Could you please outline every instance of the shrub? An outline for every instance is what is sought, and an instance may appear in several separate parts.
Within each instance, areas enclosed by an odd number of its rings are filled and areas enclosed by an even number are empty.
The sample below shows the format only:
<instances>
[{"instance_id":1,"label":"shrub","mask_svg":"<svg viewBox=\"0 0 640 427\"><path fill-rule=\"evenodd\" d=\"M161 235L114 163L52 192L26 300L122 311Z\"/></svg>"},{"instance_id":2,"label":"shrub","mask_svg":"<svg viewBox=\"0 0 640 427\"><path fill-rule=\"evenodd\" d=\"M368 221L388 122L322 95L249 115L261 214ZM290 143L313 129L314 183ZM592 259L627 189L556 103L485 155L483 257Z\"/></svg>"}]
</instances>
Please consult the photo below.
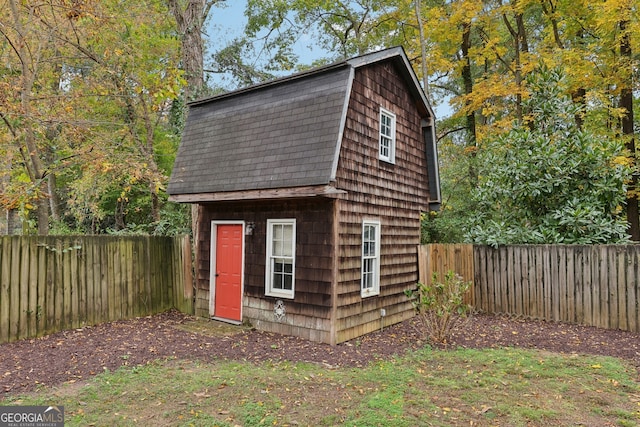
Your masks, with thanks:
<instances>
[{"instance_id":1,"label":"shrub","mask_svg":"<svg viewBox=\"0 0 640 427\"><path fill-rule=\"evenodd\" d=\"M452 332L463 323L470 311L470 306L464 302L464 296L471 286L471 282L464 281L461 276L449 270L445 275L444 282L439 281L437 272L433 273L431 285L419 283L416 289L404 291L406 295L411 298L419 320L419 327L423 338L439 343L446 343Z\"/></svg>"},{"instance_id":2,"label":"shrub","mask_svg":"<svg viewBox=\"0 0 640 427\"><path fill-rule=\"evenodd\" d=\"M530 111L529 122L521 123L505 134L493 136L484 141L477 155L478 186L472 190L470 200L474 208L467 217L465 241L494 246L505 244L607 244L628 242L627 223L624 206L628 183L633 171L623 141L610 135L581 128L574 119L583 112L570 97L563 95L564 79L561 71L543 69L528 76L528 84L532 91L524 106Z\"/></svg>"}]
</instances>

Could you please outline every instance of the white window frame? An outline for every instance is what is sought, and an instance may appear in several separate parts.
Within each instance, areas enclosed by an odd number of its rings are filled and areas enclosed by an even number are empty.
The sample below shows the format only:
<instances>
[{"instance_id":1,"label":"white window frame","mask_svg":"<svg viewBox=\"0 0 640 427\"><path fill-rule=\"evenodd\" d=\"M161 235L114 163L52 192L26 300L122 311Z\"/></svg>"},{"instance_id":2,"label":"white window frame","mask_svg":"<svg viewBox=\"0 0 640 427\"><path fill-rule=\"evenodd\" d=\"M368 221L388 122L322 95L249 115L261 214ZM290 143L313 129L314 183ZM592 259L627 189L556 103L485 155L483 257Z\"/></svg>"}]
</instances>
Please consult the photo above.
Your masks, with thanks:
<instances>
[{"instance_id":1,"label":"white window frame","mask_svg":"<svg viewBox=\"0 0 640 427\"><path fill-rule=\"evenodd\" d=\"M396 133L396 115L390 111L380 107L379 124L379 159L391 163L395 163ZM387 123L388 120L391 123Z\"/></svg>"},{"instance_id":2,"label":"white window frame","mask_svg":"<svg viewBox=\"0 0 640 427\"><path fill-rule=\"evenodd\" d=\"M295 260L296 238L296 219L267 219L267 226L266 251L265 288L265 295L275 297L293 299L295 291ZM276 259L281 259L290 260L291 264L291 290L274 287L274 269ZM292 226L291 246L287 249L290 249L290 255L282 254L274 254L274 226Z\"/></svg>"},{"instance_id":3,"label":"white window frame","mask_svg":"<svg viewBox=\"0 0 640 427\"><path fill-rule=\"evenodd\" d=\"M370 296L379 295L380 291L380 256L381 224L379 220L364 220L362 224L362 234L361 273L361 297L365 298ZM372 242L369 235L365 235L365 231L372 229L374 230L374 241ZM373 255L371 249L373 249ZM373 242L373 247L371 245Z\"/></svg>"}]
</instances>

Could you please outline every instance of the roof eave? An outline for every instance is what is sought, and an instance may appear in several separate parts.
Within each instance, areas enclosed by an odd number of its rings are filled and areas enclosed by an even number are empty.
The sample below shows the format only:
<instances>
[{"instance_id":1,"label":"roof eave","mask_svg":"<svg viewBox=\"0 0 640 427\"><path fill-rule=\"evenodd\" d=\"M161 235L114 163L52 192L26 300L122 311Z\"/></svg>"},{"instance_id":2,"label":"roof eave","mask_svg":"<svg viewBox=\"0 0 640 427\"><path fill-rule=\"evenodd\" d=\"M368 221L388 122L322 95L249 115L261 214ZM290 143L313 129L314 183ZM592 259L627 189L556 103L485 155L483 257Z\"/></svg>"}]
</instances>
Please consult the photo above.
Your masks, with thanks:
<instances>
[{"instance_id":1,"label":"roof eave","mask_svg":"<svg viewBox=\"0 0 640 427\"><path fill-rule=\"evenodd\" d=\"M169 201L180 203L201 203L214 202L237 201L260 200L285 199L294 199L315 197L336 198L342 197L348 192L338 189L331 185L318 185L312 186L251 190L185 194L173 194L169 196Z\"/></svg>"}]
</instances>

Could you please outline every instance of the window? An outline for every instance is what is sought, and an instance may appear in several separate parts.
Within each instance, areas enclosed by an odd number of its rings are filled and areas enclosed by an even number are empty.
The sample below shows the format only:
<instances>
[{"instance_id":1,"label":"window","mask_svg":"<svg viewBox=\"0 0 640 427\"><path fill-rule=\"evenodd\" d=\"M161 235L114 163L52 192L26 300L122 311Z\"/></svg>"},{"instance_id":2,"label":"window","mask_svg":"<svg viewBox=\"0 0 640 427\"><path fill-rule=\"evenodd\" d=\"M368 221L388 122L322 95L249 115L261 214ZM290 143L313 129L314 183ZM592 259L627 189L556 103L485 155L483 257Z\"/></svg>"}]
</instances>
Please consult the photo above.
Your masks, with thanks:
<instances>
[{"instance_id":1,"label":"window","mask_svg":"<svg viewBox=\"0 0 640 427\"><path fill-rule=\"evenodd\" d=\"M294 298L295 270L295 219L283 219L279 220L267 220L267 243L266 276L265 291L266 295L287 298Z\"/></svg>"},{"instance_id":2,"label":"window","mask_svg":"<svg viewBox=\"0 0 640 427\"><path fill-rule=\"evenodd\" d=\"M380 221L364 221L362 232L362 261L361 284L361 296L365 297L379 294L380 278Z\"/></svg>"},{"instance_id":3,"label":"window","mask_svg":"<svg viewBox=\"0 0 640 427\"><path fill-rule=\"evenodd\" d=\"M380 108L380 122L379 145L379 158L384 161L392 163L395 163L396 121L396 115L382 108Z\"/></svg>"}]
</instances>

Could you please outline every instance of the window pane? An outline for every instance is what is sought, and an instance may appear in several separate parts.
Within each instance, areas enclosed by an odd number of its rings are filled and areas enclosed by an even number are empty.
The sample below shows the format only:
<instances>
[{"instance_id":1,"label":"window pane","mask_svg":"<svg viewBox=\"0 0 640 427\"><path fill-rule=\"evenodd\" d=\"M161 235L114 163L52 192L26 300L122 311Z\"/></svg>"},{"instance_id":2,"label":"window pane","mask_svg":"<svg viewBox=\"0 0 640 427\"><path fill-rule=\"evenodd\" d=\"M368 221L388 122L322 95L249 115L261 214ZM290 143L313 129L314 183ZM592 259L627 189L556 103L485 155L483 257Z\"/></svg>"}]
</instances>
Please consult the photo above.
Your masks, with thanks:
<instances>
[{"instance_id":1,"label":"window pane","mask_svg":"<svg viewBox=\"0 0 640 427\"><path fill-rule=\"evenodd\" d=\"M274 240L272 244L272 254L275 256L281 256L283 251L282 245L283 245L282 241L278 240Z\"/></svg>"},{"instance_id":2,"label":"window pane","mask_svg":"<svg viewBox=\"0 0 640 427\"><path fill-rule=\"evenodd\" d=\"M292 275L288 274L283 276L283 289L288 290L292 290L293 286L293 279Z\"/></svg>"},{"instance_id":3,"label":"window pane","mask_svg":"<svg viewBox=\"0 0 640 427\"><path fill-rule=\"evenodd\" d=\"M282 240L283 232L282 230L283 226L284 225L274 224L273 227L273 239L276 240Z\"/></svg>"},{"instance_id":4,"label":"window pane","mask_svg":"<svg viewBox=\"0 0 640 427\"><path fill-rule=\"evenodd\" d=\"M293 280L293 265L290 260L279 258L273 259L273 289L281 289L292 290Z\"/></svg>"},{"instance_id":5,"label":"window pane","mask_svg":"<svg viewBox=\"0 0 640 427\"><path fill-rule=\"evenodd\" d=\"M380 142L380 155L386 157L390 156L389 155L390 139L386 137L382 136Z\"/></svg>"},{"instance_id":6,"label":"window pane","mask_svg":"<svg viewBox=\"0 0 640 427\"><path fill-rule=\"evenodd\" d=\"M273 289L282 289L282 275L283 274L274 272L273 274L272 281L273 281L272 286Z\"/></svg>"},{"instance_id":7,"label":"window pane","mask_svg":"<svg viewBox=\"0 0 640 427\"><path fill-rule=\"evenodd\" d=\"M283 250L281 255L286 256L292 256L293 252L293 225L283 225Z\"/></svg>"},{"instance_id":8,"label":"window pane","mask_svg":"<svg viewBox=\"0 0 640 427\"><path fill-rule=\"evenodd\" d=\"M373 273L374 259L367 259L363 260L363 264L364 262L363 271L363 289L373 288L374 271Z\"/></svg>"},{"instance_id":9,"label":"window pane","mask_svg":"<svg viewBox=\"0 0 640 427\"><path fill-rule=\"evenodd\" d=\"M363 270L364 273L367 274L371 273L372 269L372 259L366 259L364 260L363 261L364 265Z\"/></svg>"},{"instance_id":10,"label":"window pane","mask_svg":"<svg viewBox=\"0 0 640 427\"><path fill-rule=\"evenodd\" d=\"M364 244L363 242L363 255L366 257L372 256L373 255L372 251L372 245L369 241L369 243L365 242Z\"/></svg>"}]
</instances>

